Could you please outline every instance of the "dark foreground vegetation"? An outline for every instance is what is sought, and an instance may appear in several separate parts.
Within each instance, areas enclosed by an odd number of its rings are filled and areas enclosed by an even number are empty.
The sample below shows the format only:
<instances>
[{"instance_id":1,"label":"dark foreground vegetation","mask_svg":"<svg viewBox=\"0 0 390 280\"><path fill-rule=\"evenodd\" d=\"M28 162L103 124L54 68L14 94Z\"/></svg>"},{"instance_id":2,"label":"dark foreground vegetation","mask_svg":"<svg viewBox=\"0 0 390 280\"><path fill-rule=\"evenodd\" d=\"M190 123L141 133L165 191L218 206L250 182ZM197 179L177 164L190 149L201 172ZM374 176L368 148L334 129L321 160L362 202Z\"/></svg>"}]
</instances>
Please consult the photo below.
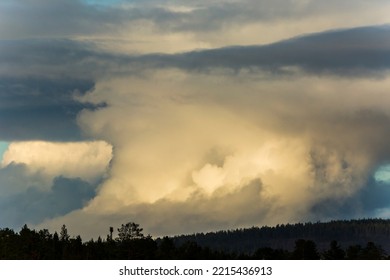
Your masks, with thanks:
<instances>
[{"instance_id":1,"label":"dark foreground vegetation","mask_svg":"<svg viewBox=\"0 0 390 280\"><path fill-rule=\"evenodd\" d=\"M349 221L336 221L325 223L310 223L257 228L241 229L230 231L222 231L211 233L159 238L155 239L150 236L145 236L137 223L127 223L118 228L117 237L113 238L114 229L110 227L108 237L84 242L80 236L70 237L65 224L61 229L60 233L50 233L47 229L39 230L29 229L26 225L18 232L8 228L0 229L0 259L81 259L103 260L118 259L267 259L273 260L296 259L327 259L331 260L354 259L389 259L386 249L390 244L390 220L372 219Z\"/></svg>"}]
</instances>

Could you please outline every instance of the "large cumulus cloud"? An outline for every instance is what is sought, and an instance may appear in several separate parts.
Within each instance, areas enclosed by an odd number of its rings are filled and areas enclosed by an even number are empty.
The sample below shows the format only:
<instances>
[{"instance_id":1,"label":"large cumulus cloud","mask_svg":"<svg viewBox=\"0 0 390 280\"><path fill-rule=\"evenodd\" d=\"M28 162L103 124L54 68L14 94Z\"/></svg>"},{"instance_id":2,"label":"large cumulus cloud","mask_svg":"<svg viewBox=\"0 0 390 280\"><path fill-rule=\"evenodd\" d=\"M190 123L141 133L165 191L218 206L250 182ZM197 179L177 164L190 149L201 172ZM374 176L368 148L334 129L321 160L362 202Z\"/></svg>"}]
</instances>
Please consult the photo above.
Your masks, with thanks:
<instances>
[{"instance_id":1,"label":"large cumulus cloud","mask_svg":"<svg viewBox=\"0 0 390 280\"><path fill-rule=\"evenodd\" d=\"M123 222L127 219L137 219L153 234L169 234L199 230L214 230L226 227L249 226L253 224L269 224L332 217L339 218L375 214L375 204L362 194L369 192L374 200L387 188L369 183L378 166L387 162L390 151L387 144L389 116L387 110L390 101L387 94L390 81L388 77L351 77L337 78L333 75L272 75L265 79L262 71L244 71L234 74L219 70L208 71L204 74L171 69L148 72L142 76L121 78L102 81L84 99L89 102L107 102L108 106L96 111L84 111L79 117L79 123L85 132L112 143L115 148L110 174L98 194L84 210L44 224L55 227L64 222L77 224L88 236L91 225L83 227L80 221L91 215L91 223L100 216L104 218L94 225L102 232L108 223ZM361 211L336 211L337 215L330 215L327 207L320 206L333 204L341 207L345 204L362 204ZM386 206L382 198L377 210ZM221 218L222 213L231 219Z\"/></svg>"}]
</instances>

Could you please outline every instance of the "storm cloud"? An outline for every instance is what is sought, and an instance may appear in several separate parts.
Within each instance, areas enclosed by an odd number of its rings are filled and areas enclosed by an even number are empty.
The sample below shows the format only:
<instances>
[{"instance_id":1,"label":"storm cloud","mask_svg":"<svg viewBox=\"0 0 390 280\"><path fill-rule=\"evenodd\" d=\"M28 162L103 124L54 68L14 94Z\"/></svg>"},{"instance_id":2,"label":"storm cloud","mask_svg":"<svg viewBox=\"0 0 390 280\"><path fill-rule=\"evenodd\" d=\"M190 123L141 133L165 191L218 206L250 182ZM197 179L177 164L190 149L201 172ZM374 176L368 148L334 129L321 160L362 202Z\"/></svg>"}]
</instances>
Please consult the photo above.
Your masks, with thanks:
<instances>
[{"instance_id":1,"label":"storm cloud","mask_svg":"<svg viewBox=\"0 0 390 280\"><path fill-rule=\"evenodd\" d=\"M0 170L0 210L7 225L18 226L25 223L57 230L63 224L84 237L104 236L108 227L131 221L139 222L149 234L162 235L311 220L387 216L390 208L388 185L384 170L389 162L390 107L390 30L386 11L389 7L387 1L315 1L280 0L276 1L126 1L18 1L1 2L0 12L0 140L7 144Z\"/></svg>"}]
</instances>

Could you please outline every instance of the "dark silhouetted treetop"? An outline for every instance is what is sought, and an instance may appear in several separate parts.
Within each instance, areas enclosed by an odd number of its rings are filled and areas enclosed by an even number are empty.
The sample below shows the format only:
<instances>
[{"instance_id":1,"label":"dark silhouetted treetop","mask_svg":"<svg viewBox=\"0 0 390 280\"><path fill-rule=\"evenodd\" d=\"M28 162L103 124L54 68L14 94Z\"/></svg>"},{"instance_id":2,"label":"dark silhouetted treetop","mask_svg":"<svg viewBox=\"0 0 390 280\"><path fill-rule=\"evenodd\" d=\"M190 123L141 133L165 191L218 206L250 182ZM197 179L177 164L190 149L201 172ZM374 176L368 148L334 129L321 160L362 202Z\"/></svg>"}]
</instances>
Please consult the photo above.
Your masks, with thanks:
<instances>
[{"instance_id":1,"label":"dark silhouetted treetop","mask_svg":"<svg viewBox=\"0 0 390 280\"><path fill-rule=\"evenodd\" d=\"M330 248L323 253L323 258L327 260L340 260L344 259L345 255L345 252L338 243L337 241L333 240L330 244Z\"/></svg>"},{"instance_id":2,"label":"dark silhouetted treetop","mask_svg":"<svg viewBox=\"0 0 390 280\"><path fill-rule=\"evenodd\" d=\"M67 230L66 225L64 225L61 227L60 236L60 241L66 242L68 241L70 237Z\"/></svg>"},{"instance_id":3,"label":"dark silhouetted treetop","mask_svg":"<svg viewBox=\"0 0 390 280\"><path fill-rule=\"evenodd\" d=\"M120 228L118 228L118 236L116 239L117 241L122 242L128 241L136 239L140 239L144 238L144 236L142 232L144 230L138 226L140 225L133 222L130 222L126 224L122 224Z\"/></svg>"}]
</instances>

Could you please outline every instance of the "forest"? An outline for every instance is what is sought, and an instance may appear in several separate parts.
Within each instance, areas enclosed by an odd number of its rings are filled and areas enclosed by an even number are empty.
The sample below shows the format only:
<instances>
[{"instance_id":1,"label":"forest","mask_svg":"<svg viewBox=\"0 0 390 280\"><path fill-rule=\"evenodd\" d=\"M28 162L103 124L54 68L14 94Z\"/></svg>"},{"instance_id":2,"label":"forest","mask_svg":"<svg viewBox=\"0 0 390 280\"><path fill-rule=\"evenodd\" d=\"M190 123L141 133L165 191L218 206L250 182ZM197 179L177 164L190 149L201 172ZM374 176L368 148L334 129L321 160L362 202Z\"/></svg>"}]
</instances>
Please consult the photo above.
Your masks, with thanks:
<instances>
[{"instance_id":1,"label":"forest","mask_svg":"<svg viewBox=\"0 0 390 280\"><path fill-rule=\"evenodd\" d=\"M80 235L71 237L65 224L59 232L50 233L47 229L36 230L24 225L18 233L8 228L0 229L0 259L33 260L102 260L135 259L143 260L164 259L192 260L221 259L310 260L322 259L327 260L355 260L359 259L370 260L390 259L388 254L390 244L390 220L376 219L340 221L278 225L274 227L259 227L168 237L169 236L154 238L149 235L144 235L143 230L138 223L131 222L121 225L114 234L114 227L108 227L108 233L106 237L99 237L95 240L83 241Z\"/></svg>"}]
</instances>

